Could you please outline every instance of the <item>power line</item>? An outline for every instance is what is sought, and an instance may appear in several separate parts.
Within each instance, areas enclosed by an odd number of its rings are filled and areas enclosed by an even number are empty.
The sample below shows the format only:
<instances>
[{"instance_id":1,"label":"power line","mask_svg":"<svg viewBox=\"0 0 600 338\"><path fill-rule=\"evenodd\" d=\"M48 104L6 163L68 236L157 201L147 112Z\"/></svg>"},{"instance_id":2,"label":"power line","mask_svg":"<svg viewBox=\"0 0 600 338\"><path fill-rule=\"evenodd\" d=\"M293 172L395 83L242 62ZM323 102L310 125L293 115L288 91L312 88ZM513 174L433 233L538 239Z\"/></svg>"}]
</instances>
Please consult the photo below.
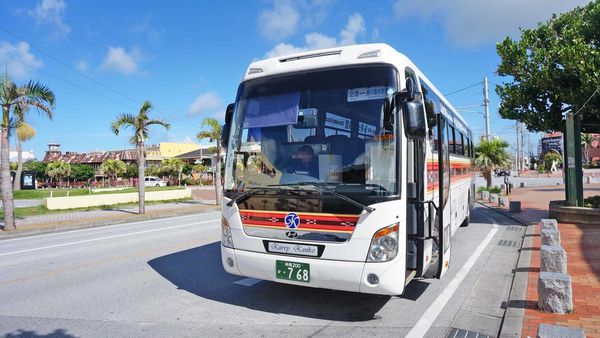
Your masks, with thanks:
<instances>
[{"instance_id":1,"label":"power line","mask_svg":"<svg viewBox=\"0 0 600 338\"><path fill-rule=\"evenodd\" d=\"M69 64L59 59L28 41L28 44L34 49L70 70L84 77L98 85L131 101L138 104L142 101L136 99L113 88L101 82L69 65ZM134 107L130 105L106 96L97 92L88 89L52 74L46 71L40 70L40 71L76 87L115 102L134 109L139 109L139 107ZM173 120L173 123L179 124L180 126L189 127L191 126L195 128L197 126L189 122L182 122L189 125L185 125L179 122L174 122L178 119L173 115L165 113L155 108L154 111ZM25 41L27 40L4 27L0 25L0 30L2 30L16 39ZM14 60L32 68L37 69L31 65L26 64L5 54L4 55Z\"/></svg>"},{"instance_id":2,"label":"power line","mask_svg":"<svg viewBox=\"0 0 600 338\"><path fill-rule=\"evenodd\" d=\"M482 82L478 82L476 83L461 89L445 94L443 95L446 96L452 95L454 94L471 88L482 84Z\"/></svg>"}]
</instances>

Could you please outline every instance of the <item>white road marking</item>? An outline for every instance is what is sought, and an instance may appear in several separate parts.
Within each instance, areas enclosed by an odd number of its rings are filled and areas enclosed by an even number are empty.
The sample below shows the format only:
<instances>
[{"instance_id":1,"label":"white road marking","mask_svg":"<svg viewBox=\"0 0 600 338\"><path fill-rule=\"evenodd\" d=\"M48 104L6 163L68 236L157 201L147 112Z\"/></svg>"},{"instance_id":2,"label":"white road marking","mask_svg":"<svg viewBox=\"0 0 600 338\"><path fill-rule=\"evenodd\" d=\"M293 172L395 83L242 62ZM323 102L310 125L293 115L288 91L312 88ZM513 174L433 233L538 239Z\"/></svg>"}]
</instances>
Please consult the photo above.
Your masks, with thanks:
<instances>
[{"instance_id":1,"label":"white road marking","mask_svg":"<svg viewBox=\"0 0 600 338\"><path fill-rule=\"evenodd\" d=\"M449 283L446 287L430 305L418 321L407 335L406 337L423 337L427 332L443 309L469 272L479 257L485 249L499 229L498 227L493 227L488 234Z\"/></svg>"},{"instance_id":2,"label":"white road marking","mask_svg":"<svg viewBox=\"0 0 600 338\"><path fill-rule=\"evenodd\" d=\"M261 282L263 280L252 278L247 278L233 282L235 284L244 286L249 287Z\"/></svg>"},{"instance_id":3,"label":"white road marking","mask_svg":"<svg viewBox=\"0 0 600 338\"><path fill-rule=\"evenodd\" d=\"M0 256L6 256L16 254L36 251L79 244L86 243L108 239L123 237L140 234L149 233L166 230L180 228L189 226L194 225L202 224L219 221L219 219L206 220L208 221L190 223L179 225L154 229L140 231L123 234L101 237L78 241L54 245L35 248L17 251L5 253L1 253Z\"/></svg>"},{"instance_id":4,"label":"white road marking","mask_svg":"<svg viewBox=\"0 0 600 338\"><path fill-rule=\"evenodd\" d=\"M31 239L37 239L37 238L69 234L84 232L96 230L101 230L114 228L129 225L135 225L148 223L155 222L159 222L165 219L172 219L189 218L187 217L210 215L218 212L209 212L207 213L203 213L170 217L147 220L143 221L129 222L110 225L105 226L93 227L83 229L79 229L60 231L55 232L47 234L33 235L14 238L4 239L0 239L0 244L8 242L15 241Z\"/></svg>"}]
</instances>

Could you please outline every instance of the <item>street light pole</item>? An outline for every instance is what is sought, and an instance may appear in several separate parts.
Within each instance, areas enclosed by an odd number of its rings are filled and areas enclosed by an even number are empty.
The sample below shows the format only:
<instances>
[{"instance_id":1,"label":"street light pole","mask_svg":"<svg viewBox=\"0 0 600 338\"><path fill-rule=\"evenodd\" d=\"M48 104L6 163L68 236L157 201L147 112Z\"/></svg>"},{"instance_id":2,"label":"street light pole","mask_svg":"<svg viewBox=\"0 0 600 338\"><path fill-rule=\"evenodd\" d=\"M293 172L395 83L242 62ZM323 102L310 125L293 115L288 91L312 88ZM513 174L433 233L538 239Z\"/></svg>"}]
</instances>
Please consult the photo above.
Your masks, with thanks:
<instances>
[{"instance_id":1,"label":"street light pole","mask_svg":"<svg viewBox=\"0 0 600 338\"><path fill-rule=\"evenodd\" d=\"M485 139L488 139L490 131L489 116L489 106L488 85L488 78L484 76L484 87L483 92L484 96L485 116Z\"/></svg>"}]
</instances>

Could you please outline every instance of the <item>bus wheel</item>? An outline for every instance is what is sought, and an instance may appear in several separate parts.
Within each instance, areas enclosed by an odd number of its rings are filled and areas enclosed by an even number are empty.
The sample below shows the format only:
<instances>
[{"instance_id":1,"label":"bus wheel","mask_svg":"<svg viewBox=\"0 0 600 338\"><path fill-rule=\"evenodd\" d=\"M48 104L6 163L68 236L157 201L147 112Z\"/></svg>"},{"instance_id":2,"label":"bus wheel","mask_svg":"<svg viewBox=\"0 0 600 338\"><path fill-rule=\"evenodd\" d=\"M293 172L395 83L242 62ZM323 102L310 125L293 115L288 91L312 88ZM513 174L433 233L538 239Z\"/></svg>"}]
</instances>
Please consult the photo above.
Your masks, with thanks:
<instances>
[{"instance_id":1,"label":"bus wheel","mask_svg":"<svg viewBox=\"0 0 600 338\"><path fill-rule=\"evenodd\" d=\"M467 214L463 222L460 226L462 227L466 227L469 226L470 222L470 211L471 205L470 196L470 192L468 196L467 210Z\"/></svg>"}]
</instances>

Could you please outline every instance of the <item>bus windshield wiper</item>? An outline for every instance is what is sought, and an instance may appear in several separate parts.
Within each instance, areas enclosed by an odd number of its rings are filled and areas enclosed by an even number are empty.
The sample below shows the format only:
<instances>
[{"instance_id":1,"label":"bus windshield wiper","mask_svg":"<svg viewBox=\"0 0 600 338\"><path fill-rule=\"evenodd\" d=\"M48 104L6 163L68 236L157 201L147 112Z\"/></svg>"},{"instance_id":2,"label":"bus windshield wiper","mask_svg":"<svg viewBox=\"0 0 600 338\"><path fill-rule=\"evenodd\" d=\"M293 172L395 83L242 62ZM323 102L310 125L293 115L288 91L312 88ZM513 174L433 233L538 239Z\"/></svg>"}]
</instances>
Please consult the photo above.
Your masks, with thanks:
<instances>
[{"instance_id":1,"label":"bus windshield wiper","mask_svg":"<svg viewBox=\"0 0 600 338\"><path fill-rule=\"evenodd\" d=\"M292 183L288 184L274 185L275 186L295 186L293 185L302 186L312 186L316 188L321 191L327 192L341 199L362 209L368 213L370 213L376 209L365 205L357 201L326 187L324 183L303 181L303 182Z\"/></svg>"},{"instance_id":2,"label":"bus windshield wiper","mask_svg":"<svg viewBox=\"0 0 600 338\"><path fill-rule=\"evenodd\" d=\"M271 189L263 188L253 188L239 195L233 199L229 201L226 205L230 207L235 203L238 203L243 201L247 199L253 195L258 193L263 192L263 193Z\"/></svg>"}]
</instances>

